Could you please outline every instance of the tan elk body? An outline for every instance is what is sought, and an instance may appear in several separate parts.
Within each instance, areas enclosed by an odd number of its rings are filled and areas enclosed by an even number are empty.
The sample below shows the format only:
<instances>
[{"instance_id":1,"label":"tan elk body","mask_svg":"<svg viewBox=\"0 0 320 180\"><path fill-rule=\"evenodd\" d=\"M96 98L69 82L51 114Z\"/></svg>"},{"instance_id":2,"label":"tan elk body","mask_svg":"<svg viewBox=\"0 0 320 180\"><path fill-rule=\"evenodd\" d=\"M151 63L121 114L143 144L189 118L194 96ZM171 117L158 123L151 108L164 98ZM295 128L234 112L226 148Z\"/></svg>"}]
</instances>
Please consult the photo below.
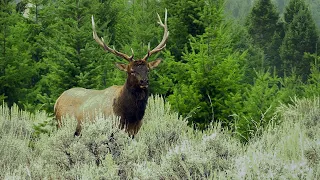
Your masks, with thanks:
<instances>
[{"instance_id":1,"label":"tan elk body","mask_svg":"<svg viewBox=\"0 0 320 180\"><path fill-rule=\"evenodd\" d=\"M150 70L158 66L161 60L156 60L152 62L147 62L148 58L154 53L161 51L166 45L166 43L169 33L167 26L167 11L166 9L164 24L158 14L159 22L158 22L164 29L164 33L163 38L159 45L150 51L150 46L147 54L142 59L138 60L133 60L133 54L130 56L117 51L107 46L103 40L98 37L95 28L95 24L92 16L92 20L93 36L97 43L107 51L112 53L128 61L130 64L121 64L117 63L116 66L121 70L127 72L127 80L123 86L112 86L103 90L97 90L81 88L72 88L62 93L56 101L54 108L55 116L58 122L58 127L60 127L62 123L63 117L70 116L75 117L78 122L75 135L79 135L81 131L81 125L84 119L88 118L89 120L93 120L97 113L102 113L106 116L115 115L120 117L120 128L126 130L130 135L134 136L139 130L142 124L142 119L144 115L148 97L148 87L149 83L148 78L149 69Z\"/></svg>"}]
</instances>

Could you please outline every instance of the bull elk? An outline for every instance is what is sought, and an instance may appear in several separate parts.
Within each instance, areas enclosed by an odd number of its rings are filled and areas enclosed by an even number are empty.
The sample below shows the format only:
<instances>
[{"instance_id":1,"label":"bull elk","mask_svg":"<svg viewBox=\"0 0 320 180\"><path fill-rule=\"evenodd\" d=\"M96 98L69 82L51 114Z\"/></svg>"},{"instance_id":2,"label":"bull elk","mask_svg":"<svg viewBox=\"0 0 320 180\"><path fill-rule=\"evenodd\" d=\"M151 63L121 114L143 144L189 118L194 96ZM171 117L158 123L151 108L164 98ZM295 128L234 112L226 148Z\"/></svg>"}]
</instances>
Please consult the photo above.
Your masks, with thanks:
<instances>
[{"instance_id":1,"label":"bull elk","mask_svg":"<svg viewBox=\"0 0 320 180\"><path fill-rule=\"evenodd\" d=\"M162 41L154 49L150 50L150 46L148 46L148 52L142 59L134 60L133 50L131 56L127 55L109 47L104 41L102 37L101 40L97 35L93 15L92 20L93 37L95 40L104 50L122 58L128 61L128 64L124 64L116 63L116 66L121 70L127 72L127 78L125 84L121 86L112 86L103 90L97 90L81 88L74 88L64 91L56 101L54 108L55 116L58 123L58 127L61 127L63 117L67 116L73 116L77 121L77 125L75 133L76 136L80 135L82 121L86 118L93 120L97 112L102 112L104 116L116 115L120 117L120 128L125 130L132 137L138 132L142 124L142 119L144 115L148 98L148 87L149 83L148 76L150 70L158 66L161 61L160 59L150 62L148 62L148 58L153 54L158 52L165 48L169 33L167 25L167 10L165 10L165 21L163 23L158 13L157 15L159 20L158 24L164 28L164 33Z\"/></svg>"}]
</instances>

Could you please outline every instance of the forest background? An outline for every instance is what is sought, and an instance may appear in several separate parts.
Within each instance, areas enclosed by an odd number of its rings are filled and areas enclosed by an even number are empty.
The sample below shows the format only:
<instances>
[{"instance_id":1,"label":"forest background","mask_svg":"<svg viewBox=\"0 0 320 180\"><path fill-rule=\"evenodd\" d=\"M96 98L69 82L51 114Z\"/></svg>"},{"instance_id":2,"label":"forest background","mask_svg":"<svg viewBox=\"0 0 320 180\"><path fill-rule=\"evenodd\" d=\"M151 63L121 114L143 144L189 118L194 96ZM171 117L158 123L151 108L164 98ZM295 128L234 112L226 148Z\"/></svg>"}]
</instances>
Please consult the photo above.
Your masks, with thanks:
<instances>
[{"instance_id":1,"label":"forest background","mask_svg":"<svg viewBox=\"0 0 320 180\"><path fill-rule=\"evenodd\" d=\"M32 112L44 110L52 114L55 101L62 92L73 87L103 89L115 84L124 84L126 74L115 69L114 63L122 60L109 53L104 52L92 38L91 15L95 18L98 34L104 38L106 42L120 51L130 54L130 48L134 49L136 57L141 57L147 52L148 42L153 48L161 41L163 30L157 24L157 12L162 18L166 7L168 10L168 25L170 34L165 51L150 60L162 57L163 63L150 74L150 94L160 94L171 104L172 108L188 119L189 123L197 128L204 129L213 122L220 121L223 126L235 132L242 140L246 140L271 121L277 106L293 102L292 98L320 96L320 59L318 46L320 22L320 1L306 0L198 0L191 1L185 0L124 0L120 1L96 0L58 1L40 0L18 1L1 1L0 10L0 101L10 105L16 104L22 109Z\"/></svg>"}]
</instances>

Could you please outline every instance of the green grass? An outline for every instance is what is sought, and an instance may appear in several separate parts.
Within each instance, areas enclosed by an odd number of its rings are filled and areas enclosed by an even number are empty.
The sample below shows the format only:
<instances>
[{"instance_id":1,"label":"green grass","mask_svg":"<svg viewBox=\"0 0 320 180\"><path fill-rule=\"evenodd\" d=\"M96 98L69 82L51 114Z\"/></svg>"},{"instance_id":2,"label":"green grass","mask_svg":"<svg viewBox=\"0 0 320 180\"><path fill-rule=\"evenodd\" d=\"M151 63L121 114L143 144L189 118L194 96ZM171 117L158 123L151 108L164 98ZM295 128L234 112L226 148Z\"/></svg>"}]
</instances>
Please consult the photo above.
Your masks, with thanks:
<instances>
[{"instance_id":1,"label":"green grass","mask_svg":"<svg viewBox=\"0 0 320 180\"><path fill-rule=\"evenodd\" d=\"M277 110L275 117L280 124L271 124L263 130L261 134L251 139L247 144L243 144L229 132L222 129L219 123L214 124L206 131L195 131L187 125L187 121L171 110L169 104L165 103L162 98L156 96L150 98L144 119L144 124L134 140L130 139L123 131L117 129L117 118L98 116L95 123L85 123L81 137L73 137L76 121L72 119L65 121L63 128L57 130L47 123L52 121L44 112L38 112L33 115L23 111L19 111L15 105L10 110L5 106L0 107L0 179L320 179L320 98L295 100L291 105L281 105Z\"/></svg>"}]
</instances>

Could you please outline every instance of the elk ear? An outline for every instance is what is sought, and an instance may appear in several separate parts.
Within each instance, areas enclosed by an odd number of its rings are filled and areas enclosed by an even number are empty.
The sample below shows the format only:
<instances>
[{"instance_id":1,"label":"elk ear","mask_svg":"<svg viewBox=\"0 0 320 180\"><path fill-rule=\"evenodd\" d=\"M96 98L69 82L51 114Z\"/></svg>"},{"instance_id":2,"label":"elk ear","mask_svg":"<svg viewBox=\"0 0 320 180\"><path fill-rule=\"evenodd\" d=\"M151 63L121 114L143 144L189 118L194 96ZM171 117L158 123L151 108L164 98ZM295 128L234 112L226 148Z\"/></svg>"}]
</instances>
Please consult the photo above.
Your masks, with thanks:
<instances>
[{"instance_id":1,"label":"elk ear","mask_svg":"<svg viewBox=\"0 0 320 180\"><path fill-rule=\"evenodd\" d=\"M160 64L161 60L162 59L158 59L156 60L148 63L149 70L150 69L152 69L156 67Z\"/></svg>"},{"instance_id":2,"label":"elk ear","mask_svg":"<svg viewBox=\"0 0 320 180\"><path fill-rule=\"evenodd\" d=\"M118 68L119 69L123 71L127 71L127 65L125 64L117 63L115 64Z\"/></svg>"}]
</instances>

